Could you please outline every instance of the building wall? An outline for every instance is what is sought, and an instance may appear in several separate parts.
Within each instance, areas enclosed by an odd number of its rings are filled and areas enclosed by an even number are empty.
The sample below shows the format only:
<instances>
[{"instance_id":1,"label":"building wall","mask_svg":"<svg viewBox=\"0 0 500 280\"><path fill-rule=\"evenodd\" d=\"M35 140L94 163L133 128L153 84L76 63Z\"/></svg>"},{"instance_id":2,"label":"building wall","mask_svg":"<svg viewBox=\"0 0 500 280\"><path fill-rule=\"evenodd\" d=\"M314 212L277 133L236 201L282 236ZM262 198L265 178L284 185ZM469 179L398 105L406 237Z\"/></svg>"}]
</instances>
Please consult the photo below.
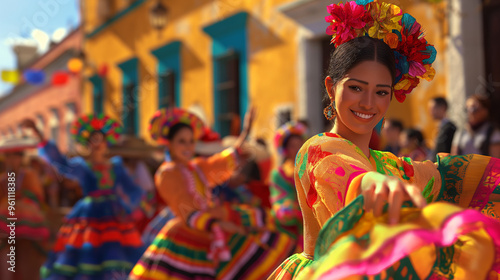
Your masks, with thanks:
<instances>
[{"instance_id":1,"label":"building wall","mask_svg":"<svg viewBox=\"0 0 500 280\"><path fill-rule=\"evenodd\" d=\"M158 88L157 77L158 59L150 52L173 41L181 41L181 107L187 108L195 106L205 115L208 124L214 124L212 39L203 28L243 11L248 13L247 28L247 49L249 102L258 109L254 129L254 136L267 138L270 142L277 123L277 108L292 108L292 118L307 117L313 114L320 119L323 108L318 104L317 109L301 109L309 95L322 92L308 92L306 85L310 79L306 73L299 73L309 62L307 56L301 56L301 45L305 38L325 38L323 31L317 36L310 28L323 29L328 25L324 21L326 7L318 19L300 21L287 14L285 6L303 3L324 7L324 0L303 1L281 0L272 1L250 0L203 1L188 0L180 1L161 1L169 10L167 27L160 32L153 30L149 23L149 11L154 1L136 1L139 5L104 25L96 18L97 0L88 0L83 11L85 22L84 28L88 34L84 44L89 63L98 67L87 71L86 76L93 76L100 65L107 65L109 70L105 80L105 112L114 117L120 117L122 108L123 72L117 65L132 58L138 58L140 122L139 135L149 140L147 129L149 119L158 106ZM422 81L420 87L415 90L404 104L393 101L388 116L402 119L406 126L420 127L428 137L432 136L437 125L429 119L426 102L436 95L447 95L446 88L447 77L445 69L445 58L446 42L443 33L447 19L440 19L438 6L426 3L403 2L403 6L424 26L428 40L434 43L439 54L435 64L437 74L433 82ZM92 84L87 81L85 86L83 111L92 112ZM310 13L307 9L299 10L292 13ZM323 91L319 84L314 90Z\"/></svg>"},{"instance_id":2,"label":"building wall","mask_svg":"<svg viewBox=\"0 0 500 280\"><path fill-rule=\"evenodd\" d=\"M74 115L68 108L68 104L74 104L77 116L81 109L81 79L79 75L71 75L67 83L61 86L52 86L50 80L51 74L56 70L65 70L68 59L80 49L82 41L82 35L81 31L77 30L72 33L59 44L55 46L31 64L29 68L45 70L47 76L46 81L42 86L33 86L25 83L17 86L0 101L0 132L4 137L11 128L15 133L22 120L29 118L36 121L40 115L43 119L43 132L47 139L51 139L51 133L49 123L53 117L53 110L57 111L58 117L58 130L59 136L56 140L62 152L68 152L69 138L67 131L67 124L71 121L70 117Z\"/></svg>"}]
</instances>

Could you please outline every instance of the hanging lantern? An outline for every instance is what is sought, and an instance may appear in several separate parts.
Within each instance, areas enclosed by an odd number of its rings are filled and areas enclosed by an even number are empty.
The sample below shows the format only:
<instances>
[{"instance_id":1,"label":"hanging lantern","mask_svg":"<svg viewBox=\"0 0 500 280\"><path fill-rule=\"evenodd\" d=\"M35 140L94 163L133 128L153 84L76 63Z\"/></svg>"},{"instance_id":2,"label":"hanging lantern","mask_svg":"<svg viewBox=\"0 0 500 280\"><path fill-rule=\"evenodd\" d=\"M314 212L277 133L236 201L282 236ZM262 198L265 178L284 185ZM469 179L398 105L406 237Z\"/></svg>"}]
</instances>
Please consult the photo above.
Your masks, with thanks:
<instances>
[{"instance_id":1,"label":"hanging lantern","mask_svg":"<svg viewBox=\"0 0 500 280\"><path fill-rule=\"evenodd\" d=\"M34 85L38 85L43 84L43 83L45 80L45 74L43 71L39 70L31 69L29 69L25 71L24 70L23 77L26 81L27 82Z\"/></svg>"},{"instance_id":2,"label":"hanging lantern","mask_svg":"<svg viewBox=\"0 0 500 280\"><path fill-rule=\"evenodd\" d=\"M60 86L65 84L68 82L69 78L69 77L68 73L62 71L58 71L54 73L52 77L52 85L56 86Z\"/></svg>"},{"instance_id":3,"label":"hanging lantern","mask_svg":"<svg viewBox=\"0 0 500 280\"><path fill-rule=\"evenodd\" d=\"M82 70L83 66L83 63L81 59L75 58L73 58L69 60L67 66L69 71L76 74L77 73L78 73Z\"/></svg>"},{"instance_id":4,"label":"hanging lantern","mask_svg":"<svg viewBox=\"0 0 500 280\"><path fill-rule=\"evenodd\" d=\"M168 9L164 6L162 4L160 0L158 0L155 5L151 8L150 13L150 23L154 29L160 31L165 27L167 23L167 19Z\"/></svg>"}]
</instances>

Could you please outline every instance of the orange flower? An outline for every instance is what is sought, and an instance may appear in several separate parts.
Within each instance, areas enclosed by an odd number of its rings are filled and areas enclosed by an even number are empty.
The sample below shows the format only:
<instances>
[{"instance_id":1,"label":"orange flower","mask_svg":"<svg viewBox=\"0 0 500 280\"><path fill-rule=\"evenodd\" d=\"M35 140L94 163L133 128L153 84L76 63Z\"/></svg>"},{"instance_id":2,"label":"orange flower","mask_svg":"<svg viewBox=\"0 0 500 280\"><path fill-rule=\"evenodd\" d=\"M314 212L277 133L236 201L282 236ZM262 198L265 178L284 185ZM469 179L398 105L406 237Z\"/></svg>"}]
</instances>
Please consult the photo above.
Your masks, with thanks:
<instances>
[{"instance_id":1,"label":"orange flower","mask_svg":"<svg viewBox=\"0 0 500 280\"><path fill-rule=\"evenodd\" d=\"M396 34L392 33L388 33L384 39L384 42L392 48L390 49L396 49L398 45L399 41L399 37Z\"/></svg>"},{"instance_id":2,"label":"orange flower","mask_svg":"<svg viewBox=\"0 0 500 280\"><path fill-rule=\"evenodd\" d=\"M424 66L426 70L425 74L421 76L425 79L428 81L432 81L436 73L435 69L429 64L425 64Z\"/></svg>"}]
</instances>

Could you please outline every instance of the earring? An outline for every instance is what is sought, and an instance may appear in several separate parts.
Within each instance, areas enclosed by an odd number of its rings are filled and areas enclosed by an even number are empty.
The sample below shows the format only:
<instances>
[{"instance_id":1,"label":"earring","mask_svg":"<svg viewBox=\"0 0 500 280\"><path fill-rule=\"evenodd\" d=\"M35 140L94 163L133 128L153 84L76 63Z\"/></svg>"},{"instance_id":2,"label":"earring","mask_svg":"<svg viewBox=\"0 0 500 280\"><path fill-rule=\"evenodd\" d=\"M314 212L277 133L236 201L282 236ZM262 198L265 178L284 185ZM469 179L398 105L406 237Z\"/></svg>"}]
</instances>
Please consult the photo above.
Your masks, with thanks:
<instances>
[{"instance_id":1,"label":"earring","mask_svg":"<svg viewBox=\"0 0 500 280\"><path fill-rule=\"evenodd\" d=\"M382 120L381 130L384 128L385 124L385 116Z\"/></svg>"},{"instance_id":2,"label":"earring","mask_svg":"<svg viewBox=\"0 0 500 280\"><path fill-rule=\"evenodd\" d=\"M327 120L332 120L336 117L336 113L337 113L333 103L333 100L324 110L323 112Z\"/></svg>"}]
</instances>

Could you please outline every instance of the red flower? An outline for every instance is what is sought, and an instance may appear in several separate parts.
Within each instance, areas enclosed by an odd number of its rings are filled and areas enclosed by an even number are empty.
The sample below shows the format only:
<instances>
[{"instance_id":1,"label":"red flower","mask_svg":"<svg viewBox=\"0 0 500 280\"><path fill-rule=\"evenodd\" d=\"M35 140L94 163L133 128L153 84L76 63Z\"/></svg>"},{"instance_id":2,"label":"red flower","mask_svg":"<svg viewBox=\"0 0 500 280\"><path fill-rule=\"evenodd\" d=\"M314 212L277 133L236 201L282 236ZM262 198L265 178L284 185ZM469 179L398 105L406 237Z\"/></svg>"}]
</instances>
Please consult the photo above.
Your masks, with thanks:
<instances>
[{"instance_id":1,"label":"red flower","mask_svg":"<svg viewBox=\"0 0 500 280\"><path fill-rule=\"evenodd\" d=\"M330 16L324 17L326 22L330 23L330 26L327 28L326 33L333 36L331 42L337 47L341 44L346 42L364 33L363 28L372 20L369 13L366 11L364 6L358 5L353 1L343 4L336 5L332 4L326 7Z\"/></svg>"},{"instance_id":2,"label":"red flower","mask_svg":"<svg viewBox=\"0 0 500 280\"><path fill-rule=\"evenodd\" d=\"M99 119L93 119L91 122L91 126L95 129L101 129L103 126L103 121Z\"/></svg>"},{"instance_id":3,"label":"red flower","mask_svg":"<svg viewBox=\"0 0 500 280\"><path fill-rule=\"evenodd\" d=\"M411 93L412 90L420 83L420 79L418 77L414 77L407 74L405 74L399 82L395 85L395 89L394 93L396 98L400 103L404 102L407 94Z\"/></svg>"}]
</instances>

